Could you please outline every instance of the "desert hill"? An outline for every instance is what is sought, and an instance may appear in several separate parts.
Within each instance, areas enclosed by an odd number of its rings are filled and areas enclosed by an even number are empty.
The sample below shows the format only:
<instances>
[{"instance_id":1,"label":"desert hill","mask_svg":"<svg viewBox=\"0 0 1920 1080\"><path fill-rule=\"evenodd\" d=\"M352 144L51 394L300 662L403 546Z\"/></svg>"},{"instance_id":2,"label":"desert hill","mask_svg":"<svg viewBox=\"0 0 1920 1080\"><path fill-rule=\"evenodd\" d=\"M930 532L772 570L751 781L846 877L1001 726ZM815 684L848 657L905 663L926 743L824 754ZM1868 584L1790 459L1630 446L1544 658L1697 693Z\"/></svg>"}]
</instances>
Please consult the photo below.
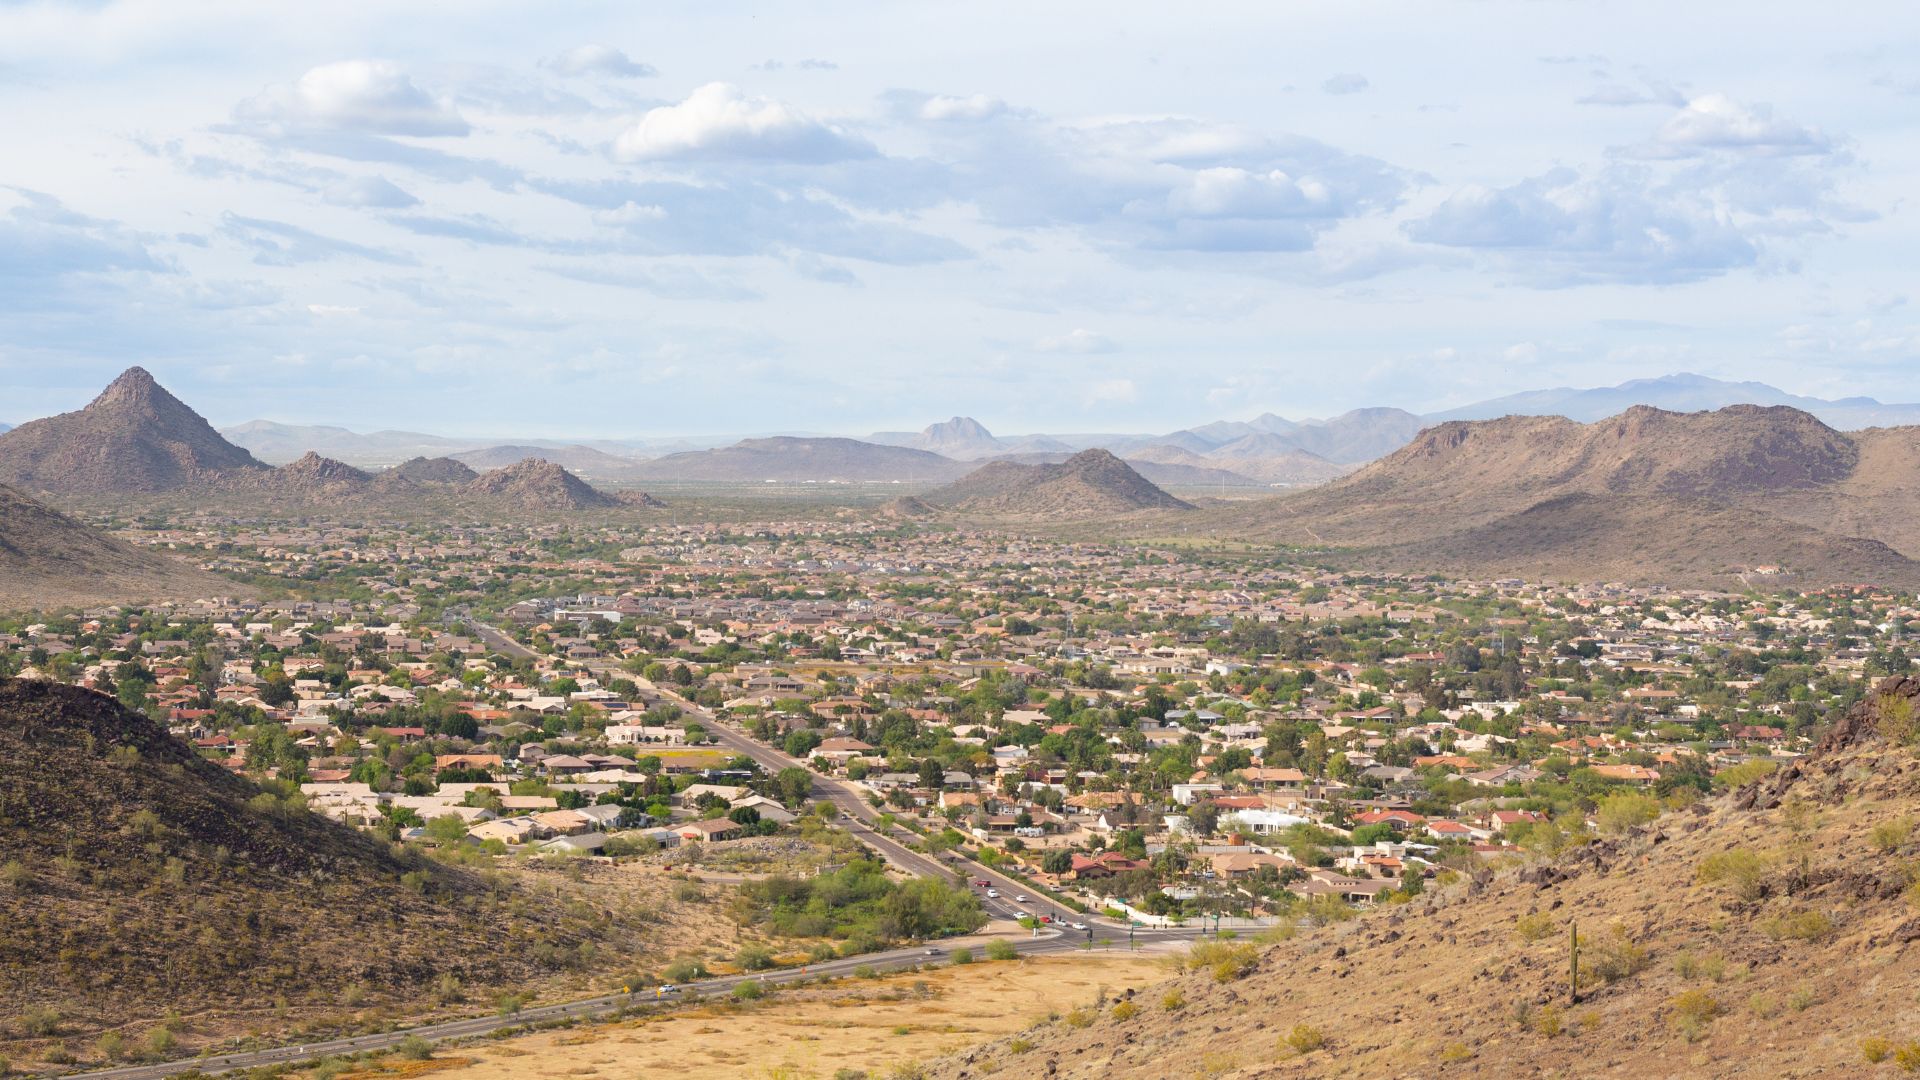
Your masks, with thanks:
<instances>
[{"instance_id":1,"label":"desert hill","mask_svg":"<svg viewBox=\"0 0 1920 1080\"><path fill-rule=\"evenodd\" d=\"M1208 943L1169 981L1094 1000L1055 1002L1058 1021L927 1064L923 1075L941 1080L1207 1077L1785 1077L1902 1075L1893 1054L1920 1055L1909 1017L1920 986L1920 897L1914 890L1920 779L1913 742L1920 681L1898 677L1882 684L1832 728L1812 757L1738 789L1550 856L1502 866L1469 865L1404 906L1304 928L1288 941ZM1582 976L1578 1003L1569 1002L1569 937L1577 926Z\"/></svg>"},{"instance_id":2,"label":"desert hill","mask_svg":"<svg viewBox=\"0 0 1920 1080\"><path fill-rule=\"evenodd\" d=\"M138 548L90 528L0 484L0 608L48 607L237 595L247 591L232 582L207 573L160 552Z\"/></svg>"},{"instance_id":3,"label":"desert hill","mask_svg":"<svg viewBox=\"0 0 1920 1080\"><path fill-rule=\"evenodd\" d=\"M619 499L601 492L558 465L541 459L527 459L507 467L484 473L458 488L459 494L522 510L535 511L573 510L614 507L622 504Z\"/></svg>"},{"instance_id":4,"label":"desert hill","mask_svg":"<svg viewBox=\"0 0 1920 1080\"><path fill-rule=\"evenodd\" d=\"M1641 406L1591 425L1556 417L1510 417L1489 421L1454 421L1426 430L1400 450L1329 485L1223 514L1226 528L1302 544L1353 549L1370 564L1473 575L1542 575L1572 580L1633 580L1737 587L1740 573L1769 565L1785 566L1804 584L1865 580L1895 585L1920 582L1920 569L1897 525L1920 507L1920 453L1907 429L1848 436L1793 408L1739 405L1713 412L1677 414ZM1879 530L1853 527L1871 518Z\"/></svg>"},{"instance_id":5,"label":"desert hill","mask_svg":"<svg viewBox=\"0 0 1920 1080\"><path fill-rule=\"evenodd\" d=\"M374 1001L402 999L450 977L470 987L509 986L576 963L581 945L630 945L614 912L524 894L520 885L406 853L373 836L312 813L295 797L272 794L210 762L154 722L93 691L34 681L0 679L0 867L0 971L0 1015L15 1018L30 1008L57 1012L60 1032L91 1051L91 1033L132 1020L152 1024L172 1010L198 1025L235 1010L253 1013L250 1023L276 1023L259 1006L275 999L337 1011L349 986ZM8 1027L0 1030L1 1052L20 1065L40 1057L50 1044Z\"/></svg>"},{"instance_id":6,"label":"desert hill","mask_svg":"<svg viewBox=\"0 0 1920 1080\"><path fill-rule=\"evenodd\" d=\"M480 474L466 463L447 457L414 457L387 471L396 477L420 485L455 485L467 483L477 478Z\"/></svg>"},{"instance_id":7,"label":"desert hill","mask_svg":"<svg viewBox=\"0 0 1920 1080\"><path fill-rule=\"evenodd\" d=\"M674 454L635 466L634 476L655 480L759 483L764 481L933 482L955 478L966 472L966 465L929 451L842 438L780 437L745 440L725 448Z\"/></svg>"},{"instance_id":8,"label":"desert hill","mask_svg":"<svg viewBox=\"0 0 1920 1080\"><path fill-rule=\"evenodd\" d=\"M635 460L621 457L588 447L579 445L551 448L528 445L499 445L448 455L453 459L479 471L502 468L533 459L549 461L577 474L605 477L622 475L632 470L637 464Z\"/></svg>"},{"instance_id":9,"label":"desert hill","mask_svg":"<svg viewBox=\"0 0 1920 1080\"><path fill-rule=\"evenodd\" d=\"M1153 510L1191 510L1191 505L1162 491L1113 454L1103 450L1087 450L1059 464L1024 465L1009 461L990 462L954 483L919 496L925 506L964 513L1011 517L1042 517L1069 520Z\"/></svg>"},{"instance_id":10,"label":"desert hill","mask_svg":"<svg viewBox=\"0 0 1920 1080\"><path fill-rule=\"evenodd\" d=\"M234 473L264 471L266 467L244 450L227 441L200 416L159 385L146 370L134 366L121 375L84 409L22 424L0 436L0 481L23 489L65 495L160 492L181 489Z\"/></svg>"}]
</instances>

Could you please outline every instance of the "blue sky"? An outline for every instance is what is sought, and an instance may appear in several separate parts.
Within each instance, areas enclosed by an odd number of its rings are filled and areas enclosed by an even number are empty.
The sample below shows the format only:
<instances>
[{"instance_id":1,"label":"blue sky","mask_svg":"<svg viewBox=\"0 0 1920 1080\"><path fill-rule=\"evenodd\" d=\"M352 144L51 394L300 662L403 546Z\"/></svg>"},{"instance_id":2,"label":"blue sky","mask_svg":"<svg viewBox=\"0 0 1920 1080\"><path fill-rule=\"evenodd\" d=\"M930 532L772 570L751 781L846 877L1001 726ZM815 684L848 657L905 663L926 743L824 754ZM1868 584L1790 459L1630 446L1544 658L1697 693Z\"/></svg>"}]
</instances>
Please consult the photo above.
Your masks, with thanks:
<instances>
[{"instance_id":1,"label":"blue sky","mask_svg":"<svg viewBox=\"0 0 1920 1080\"><path fill-rule=\"evenodd\" d=\"M1920 188L1920 21L1909 4L1655 3L1128 3L520 4L339 1L298 7L221 0L59 4L0 1L0 419L13 421L77 405L126 364L142 363L219 423L255 418L446 431L630 436L783 430L866 432L970 413L997 430L1160 430L1270 410L1298 418L1387 403L1424 412L1539 385L1594 385L1688 369L1821 395L1920 399L1909 192Z\"/></svg>"}]
</instances>

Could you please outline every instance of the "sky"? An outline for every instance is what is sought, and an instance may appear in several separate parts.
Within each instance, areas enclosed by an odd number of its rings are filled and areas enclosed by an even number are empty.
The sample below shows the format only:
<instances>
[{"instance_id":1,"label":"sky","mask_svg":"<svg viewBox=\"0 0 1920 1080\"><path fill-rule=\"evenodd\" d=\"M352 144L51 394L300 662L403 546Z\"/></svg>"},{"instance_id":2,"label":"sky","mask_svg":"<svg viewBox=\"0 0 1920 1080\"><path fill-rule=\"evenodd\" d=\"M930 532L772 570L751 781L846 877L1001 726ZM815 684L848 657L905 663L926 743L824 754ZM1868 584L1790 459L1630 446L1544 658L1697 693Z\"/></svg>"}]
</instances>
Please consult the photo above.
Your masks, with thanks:
<instances>
[{"instance_id":1,"label":"sky","mask_svg":"<svg viewBox=\"0 0 1920 1080\"><path fill-rule=\"evenodd\" d=\"M218 424L258 419L433 431L636 438L722 432L896 430L965 413L1000 431L1162 431L1270 411L1298 419L1382 404L1429 412L1524 389L1694 372L1820 396L1920 400L1920 267L1907 193L1920 189L1920 13L1910 3L1518 2L996 3L363 2L287 6L247 0L0 3L0 421L77 408L120 370L138 362Z\"/></svg>"}]
</instances>

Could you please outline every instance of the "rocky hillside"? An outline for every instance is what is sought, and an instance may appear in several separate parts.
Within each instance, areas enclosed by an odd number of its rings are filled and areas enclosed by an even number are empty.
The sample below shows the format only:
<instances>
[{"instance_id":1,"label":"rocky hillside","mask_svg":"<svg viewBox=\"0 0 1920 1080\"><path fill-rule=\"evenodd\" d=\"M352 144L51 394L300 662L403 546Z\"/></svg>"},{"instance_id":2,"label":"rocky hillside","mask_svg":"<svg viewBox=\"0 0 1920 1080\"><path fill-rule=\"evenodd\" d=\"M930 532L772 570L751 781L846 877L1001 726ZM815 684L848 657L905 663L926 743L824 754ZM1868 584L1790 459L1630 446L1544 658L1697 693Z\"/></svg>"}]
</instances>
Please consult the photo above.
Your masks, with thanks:
<instances>
[{"instance_id":1,"label":"rocky hillside","mask_svg":"<svg viewBox=\"0 0 1920 1080\"><path fill-rule=\"evenodd\" d=\"M447 457L414 457L387 471L400 479L424 486L465 484L477 478L479 473L463 462Z\"/></svg>"},{"instance_id":2,"label":"rocky hillside","mask_svg":"<svg viewBox=\"0 0 1920 1080\"><path fill-rule=\"evenodd\" d=\"M527 459L510 466L484 473L461 487L459 491L463 496L487 500L498 505L529 511L558 511L613 507L621 504L619 500L596 489L558 465L541 459Z\"/></svg>"},{"instance_id":3,"label":"rocky hillside","mask_svg":"<svg viewBox=\"0 0 1920 1080\"><path fill-rule=\"evenodd\" d=\"M1467 869L1410 904L1309 928L1280 943L1232 942L1203 946L1183 975L1103 1001L1060 1001L1058 1021L930 1063L924 1074L942 1080L981 1078L1347 1077L1894 1077L1920 1066L1920 1034L1910 1022L1920 980L1920 768L1915 742L1920 680L1887 680L1833 728L1812 757L1722 796L1678 807L1651 823L1583 843L1558 857ZM1569 939L1577 930L1581 973L1577 1000L1569 992Z\"/></svg>"},{"instance_id":4,"label":"rocky hillside","mask_svg":"<svg viewBox=\"0 0 1920 1080\"><path fill-rule=\"evenodd\" d=\"M1164 492L1107 450L1087 450L1059 464L1025 465L1007 461L991 462L954 483L921 496L927 506L958 512L991 516L1072 520L1133 513L1145 510L1191 510L1191 505Z\"/></svg>"},{"instance_id":5,"label":"rocky hillside","mask_svg":"<svg viewBox=\"0 0 1920 1080\"><path fill-rule=\"evenodd\" d=\"M776 437L744 440L726 448L675 454L637 465L634 475L648 479L684 482L760 483L769 481L788 482L933 482L955 478L967 470L964 464L928 451L841 438Z\"/></svg>"},{"instance_id":6,"label":"rocky hillside","mask_svg":"<svg viewBox=\"0 0 1920 1080\"><path fill-rule=\"evenodd\" d=\"M245 589L160 552L137 548L84 525L8 487L0 486L0 610L238 595Z\"/></svg>"},{"instance_id":7,"label":"rocky hillside","mask_svg":"<svg viewBox=\"0 0 1920 1080\"><path fill-rule=\"evenodd\" d=\"M120 376L84 409L27 423L0 435L0 481L26 490L71 495L159 492L189 487L236 472L265 471L265 466L218 434L205 420L158 384L146 370L135 366Z\"/></svg>"},{"instance_id":8,"label":"rocky hillside","mask_svg":"<svg viewBox=\"0 0 1920 1080\"><path fill-rule=\"evenodd\" d=\"M0 680L0 889L0 1028L0 1053L22 1068L67 1044L92 1057L93 1034L131 1022L156 1023L169 1011L210 1026L212 1016L254 1013L252 1023L274 1026L265 1004L278 1001L338 1010L350 989L370 1001L401 999L453 979L469 987L511 986L576 963L587 943L625 946L620 920L611 912L522 894L518 886L400 852L380 839L308 812L297 799L267 792L205 760L153 722L92 691L33 681ZM31 1012L50 1014L46 1030L9 1023Z\"/></svg>"},{"instance_id":9,"label":"rocky hillside","mask_svg":"<svg viewBox=\"0 0 1920 1080\"><path fill-rule=\"evenodd\" d=\"M310 451L297 460L274 470L267 483L278 492L308 498L323 498L362 493L371 486L373 479L371 475L354 467Z\"/></svg>"},{"instance_id":10,"label":"rocky hillside","mask_svg":"<svg viewBox=\"0 0 1920 1080\"><path fill-rule=\"evenodd\" d=\"M1401 450L1342 479L1310 491L1223 513L1223 529L1297 544L1351 549L1363 563L1424 572L1442 570L1476 576L1543 575L1576 580L1627 580L1737 588L1742 575L1767 567L1782 567L1804 584L1864 581L1893 585L1920 584L1919 547L1899 525L1920 509L1920 442L1893 432L1847 436L1791 408L1741 405L1709 413L1677 414L1641 406L1605 421L1585 425L1557 417L1513 417L1481 422L1454 421L1427 430Z\"/></svg>"}]
</instances>

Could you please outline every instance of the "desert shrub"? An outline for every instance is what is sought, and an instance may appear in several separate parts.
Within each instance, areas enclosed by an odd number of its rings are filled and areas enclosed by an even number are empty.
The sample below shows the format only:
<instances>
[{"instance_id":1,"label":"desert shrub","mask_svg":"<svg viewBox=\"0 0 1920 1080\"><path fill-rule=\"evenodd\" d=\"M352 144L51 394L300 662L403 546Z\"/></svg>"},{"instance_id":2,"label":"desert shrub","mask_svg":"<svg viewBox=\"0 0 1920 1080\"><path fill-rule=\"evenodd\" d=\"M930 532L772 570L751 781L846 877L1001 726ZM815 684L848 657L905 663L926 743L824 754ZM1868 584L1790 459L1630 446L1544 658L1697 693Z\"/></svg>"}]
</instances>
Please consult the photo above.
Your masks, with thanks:
<instances>
[{"instance_id":1,"label":"desert shrub","mask_svg":"<svg viewBox=\"0 0 1920 1080\"><path fill-rule=\"evenodd\" d=\"M774 957L770 950L757 946L747 946L739 951L736 957L736 962L744 971L763 971L775 966Z\"/></svg>"},{"instance_id":2,"label":"desert shrub","mask_svg":"<svg viewBox=\"0 0 1920 1080\"><path fill-rule=\"evenodd\" d=\"M704 890L697 882L680 882L675 888L674 897L677 901L685 903L697 903L703 901L705 897Z\"/></svg>"},{"instance_id":3,"label":"desert shrub","mask_svg":"<svg viewBox=\"0 0 1920 1080\"><path fill-rule=\"evenodd\" d=\"M1691 989L1676 995L1670 1002L1671 1021L1676 1030L1689 1042L1696 1041L1704 1036L1707 1027L1720 1010L1720 1005L1714 997L1703 989Z\"/></svg>"},{"instance_id":4,"label":"desert shrub","mask_svg":"<svg viewBox=\"0 0 1920 1080\"><path fill-rule=\"evenodd\" d=\"M671 983L682 983L696 981L709 977L710 973L701 960L680 960L668 966L663 973L665 980Z\"/></svg>"},{"instance_id":5,"label":"desert shrub","mask_svg":"<svg viewBox=\"0 0 1920 1080\"><path fill-rule=\"evenodd\" d=\"M766 994L766 987L758 980L747 980L737 984L733 987L731 995L735 1000L744 1001L753 1001L761 999Z\"/></svg>"},{"instance_id":6,"label":"desert shrub","mask_svg":"<svg viewBox=\"0 0 1920 1080\"><path fill-rule=\"evenodd\" d=\"M1700 955L1684 950L1675 956L1673 963L1675 973L1683 979L1692 979L1701 978L1716 982L1722 981L1727 976L1727 968L1724 958L1713 954Z\"/></svg>"},{"instance_id":7,"label":"desert shrub","mask_svg":"<svg viewBox=\"0 0 1920 1080\"><path fill-rule=\"evenodd\" d=\"M108 1061L118 1061L125 1053L125 1040L118 1032L108 1031L99 1038L96 1045L101 1056Z\"/></svg>"},{"instance_id":8,"label":"desert shrub","mask_svg":"<svg viewBox=\"0 0 1920 1080\"><path fill-rule=\"evenodd\" d=\"M1023 1054L1031 1050L1034 1044L1030 1040L1020 1037L1016 1037L1009 1042L1008 1047L1009 1054Z\"/></svg>"},{"instance_id":9,"label":"desert shrub","mask_svg":"<svg viewBox=\"0 0 1920 1080\"><path fill-rule=\"evenodd\" d=\"M1474 1052L1466 1044L1459 1042L1453 1042L1445 1045L1440 1052L1439 1056L1440 1062L1449 1064L1464 1062L1470 1060L1474 1057Z\"/></svg>"},{"instance_id":10,"label":"desert shrub","mask_svg":"<svg viewBox=\"0 0 1920 1080\"><path fill-rule=\"evenodd\" d=\"M1624 926L1616 923L1602 936L1590 942L1583 938L1581 953L1583 970L1604 982L1611 983L1639 973L1651 962L1646 948L1631 940Z\"/></svg>"},{"instance_id":11,"label":"desert shrub","mask_svg":"<svg viewBox=\"0 0 1920 1080\"><path fill-rule=\"evenodd\" d=\"M1311 1053L1324 1047L1326 1043L1326 1037L1321 1030L1306 1024L1296 1024L1284 1037L1284 1043L1296 1053L1303 1055Z\"/></svg>"},{"instance_id":12,"label":"desert shrub","mask_svg":"<svg viewBox=\"0 0 1920 1080\"><path fill-rule=\"evenodd\" d=\"M402 1059L413 1061L425 1061L432 1057L434 1048L433 1044L426 1039L416 1036L408 1036L396 1044L395 1051Z\"/></svg>"},{"instance_id":13,"label":"desert shrub","mask_svg":"<svg viewBox=\"0 0 1920 1080\"><path fill-rule=\"evenodd\" d=\"M904 1062L893 1066L888 1075L889 1080L924 1080L926 1073L924 1067L916 1063Z\"/></svg>"},{"instance_id":14,"label":"desert shrub","mask_svg":"<svg viewBox=\"0 0 1920 1080\"><path fill-rule=\"evenodd\" d=\"M1914 828L1914 819L1908 815L1899 818L1877 824L1869 831L1869 841L1874 850L1882 854L1891 854L1906 844L1911 836Z\"/></svg>"},{"instance_id":15,"label":"desert shrub","mask_svg":"<svg viewBox=\"0 0 1920 1080\"><path fill-rule=\"evenodd\" d=\"M1908 1041L1895 1047L1892 1054L1894 1062L1904 1071L1909 1073L1920 1072L1920 1042Z\"/></svg>"},{"instance_id":16,"label":"desert shrub","mask_svg":"<svg viewBox=\"0 0 1920 1080\"><path fill-rule=\"evenodd\" d=\"M1265 945L1276 944L1293 939L1298 934L1298 925L1290 918L1285 918L1259 932L1254 939L1257 943Z\"/></svg>"},{"instance_id":17,"label":"desert shrub","mask_svg":"<svg viewBox=\"0 0 1920 1080\"><path fill-rule=\"evenodd\" d=\"M1795 991L1787 997L1787 1006L1795 1012L1805 1011L1818 1001L1817 996L1814 991L1808 988L1803 988Z\"/></svg>"},{"instance_id":18,"label":"desert shrub","mask_svg":"<svg viewBox=\"0 0 1920 1080\"><path fill-rule=\"evenodd\" d=\"M1122 1001L1115 1004L1111 1010L1111 1017L1117 1021L1124 1022L1133 1018L1138 1013L1138 1007L1131 1001Z\"/></svg>"},{"instance_id":19,"label":"desert shrub","mask_svg":"<svg viewBox=\"0 0 1920 1080\"><path fill-rule=\"evenodd\" d=\"M1776 940L1816 941L1824 937L1832 931L1832 921L1825 913L1817 910L1802 910L1775 915L1767 920L1760 927L1768 936Z\"/></svg>"},{"instance_id":20,"label":"desert shrub","mask_svg":"<svg viewBox=\"0 0 1920 1080\"><path fill-rule=\"evenodd\" d=\"M148 1035L147 1044L148 1051L152 1054L163 1058L175 1052L178 1047L178 1040L173 1030L165 1026L161 1026L153 1029Z\"/></svg>"},{"instance_id":21,"label":"desert shrub","mask_svg":"<svg viewBox=\"0 0 1920 1080\"><path fill-rule=\"evenodd\" d=\"M1564 1018L1558 1005L1549 1003L1538 1010L1534 1017L1534 1028L1540 1034L1549 1038L1556 1037L1564 1031Z\"/></svg>"},{"instance_id":22,"label":"desert shrub","mask_svg":"<svg viewBox=\"0 0 1920 1080\"><path fill-rule=\"evenodd\" d=\"M1018 952L1012 943L1003 939L995 939L986 946L986 958L992 961L1005 961L1018 959Z\"/></svg>"},{"instance_id":23,"label":"desert shrub","mask_svg":"<svg viewBox=\"0 0 1920 1080\"><path fill-rule=\"evenodd\" d=\"M1092 1010L1084 1008L1077 1008L1067 1013L1063 1020L1069 1027L1078 1028L1085 1028L1091 1025L1096 1015Z\"/></svg>"},{"instance_id":24,"label":"desert shrub","mask_svg":"<svg viewBox=\"0 0 1920 1080\"><path fill-rule=\"evenodd\" d=\"M879 974L878 970L872 966L863 964L858 966L854 969L853 974L856 978L866 979L870 980L879 978Z\"/></svg>"},{"instance_id":25,"label":"desert shrub","mask_svg":"<svg viewBox=\"0 0 1920 1080\"><path fill-rule=\"evenodd\" d=\"M33 873L18 860L10 860L4 864L0 864L0 886L16 892L26 892L33 882Z\"/></svg>"},{"instance_id":26,"label":"desert shrub","mask_svg":"<svg viewBox=\"0 0 1920 1080\"><path fill-rule=\"evenodd\" d=\"M1870 1063L1877 1064L1885 1061L1890 1057L1894 1047L1891 1041L1885 1038L1876 1036L1863 1039L1861 1043L1861 1050L1864 1060Z\"/></svg>"},{"instance_id":27,"label":"desert shrub","mask_svg":"<svg viewBox=\"0 0 1920 1080\"><path fill-rule=\"evenodd\" d=\"M1520 916L1516 919L1515 932L1520 939L1527 942L1539 941L1554 933L1556 929L1552 916L1545 912L1537 912Z\"/></svg>"},{"instance_id":28,"label":"desert shrub","mask_svg":"<svg viewBox=\"0 0 1920 1080\"><path fill-rule=\"evenodd\" d=\"M1697 868L1696 877L1703 884L1723 886L1740 900L1755 900L1762 893L1767 864L1763 857L1748 849L1736 848L1711 854L1701 861Z\"/></svg>"},{"instance_id":29,"label":"desert shrub","mask_svg":"<svg viewBox=\"0 0 1920 1080\"><path fill-rule=\"evenodd\" d=\"M1258 962L1258 950L1251 944L1200 940L1192 944L1182 966L1187 970L1210 970L1217 982L1229 982L1248 974Z\"/></svg>"},{"instance_id":30,"label":"desert shrub","mask_svg":"<svg viewBox=\"0 0 1920 1080\"><path fill-rule=\"evenodd\" d=\"M1753 759L1730 767L1721 771L1714 776L1713 781L1716 785L1730 790L1756 782L1776 771L1777 766L1773 761L1766 759Z\"/></svg>"},{"instance_id":31,"label":"desert shrub","mask_svg":"<svg viewBox=\"0 0 1920 1080\"><path fill-rule=\"evenodd\" d=\"M1890 742L1903 743L1911 741L1920 733L1920 724L1916 724L1914 704L1911 699L1899 695L1887 694L1878 699L1879 733Z\"/></svg>"},{"instance_id":32,"label":"desert shrub","mask_svg":"<svg viewBox=\"0 0 1920 1080\"><path fill-rule=\"evenodd\" d=\"M1344 921L1357 917L1358 909L1341 897L1330 893L1324 893L1311 898L1302 905L1301 912L1316 925L1326 925Z\"/></svg>"},{"instance_id":33,"label":"desert shrub","mask_svg":"<svg viewBox=\"0 0 1920 1080\"><path fill-rule=\"evenodd\" d=\"M1161 1000L1162 1007L1169 1011L1178 1011L1184 1008L1187 1002L1183 992L1176 988L1168 991L1164 994Z\"/></svg>"},{"instance_id":34,"label":"desert shrub","mask_svg":"<svg viewBox=\"0 0 1920 1080\"><path fill-rule=\"evenodd\" d=\"M1601 798L1597 804L1596 819L1601 833L1616 835L1658 819L1663 807L1660 800L1652 796L1636 792L1621 792Z\"/></svg>"},{"instance_id":35,"label":"desert shrub","mask_svg":"<svg viewBox=\"0 0 1920 1080\"><path fill-rule=\"evenodd\" d=\"M956 965L964 965L973 963L976 959L971 948L961 947L952 951L950 958L952 963Z\"/></svg>"},{"instance_id":36,"label":"desert shrub","mask_svg":"<svg viewBox=\"0 0 1920 1080\"><path fill-rule=\"evenodd\" d=\"M20 1026L28 1037L49 1037L57 1034L63 1018L57 1010L49 1007L31 1006L21 1014Z\"/></svg>"},{"instance_id":37,"label":"desert shrub","mask_svg":"<svg viewBox=\"0 0 1920 1080\"><path fill-rule=\"evenodd\" d=\"M1775 995L1763 992L1752 995L1748 1001L1748 1009L1756 1017L1760 1019L1770 1019L1778 1014L1781 1009L1781 1003Z\"/></svg>"}]
</instances>

